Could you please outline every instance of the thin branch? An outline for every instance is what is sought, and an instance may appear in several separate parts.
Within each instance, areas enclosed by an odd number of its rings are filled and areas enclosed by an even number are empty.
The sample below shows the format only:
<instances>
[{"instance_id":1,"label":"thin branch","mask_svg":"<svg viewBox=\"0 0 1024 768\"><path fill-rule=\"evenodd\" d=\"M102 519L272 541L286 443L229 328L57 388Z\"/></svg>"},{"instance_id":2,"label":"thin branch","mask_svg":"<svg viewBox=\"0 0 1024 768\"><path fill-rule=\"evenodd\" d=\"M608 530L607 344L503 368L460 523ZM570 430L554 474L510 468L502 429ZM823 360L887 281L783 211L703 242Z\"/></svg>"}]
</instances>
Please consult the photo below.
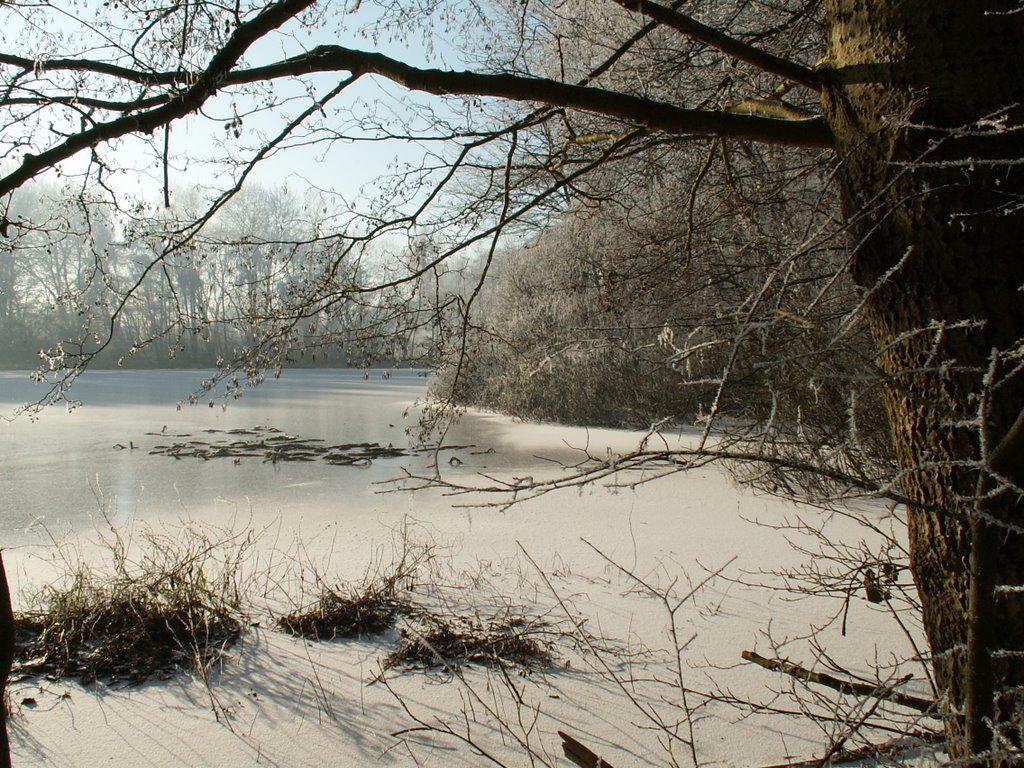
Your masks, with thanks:
<instances>
[{"instance_id":1,"label":"thin branch","mask_svg":"<svg viewBox=\"0 0 1024 768\"><path fill-rule=\"evenodd\" d=\"M156 72L120 66L106 62L89 59L77 58L33 59L4 53L0 53L0 64L19 68L25 71L40 74L50 71L92 72L147 86L168 85L178 85L190 81L194 74L184 70Z\"/></svg>"},{"instance_id":2,"label":"thin branch","mask_svg":"<svg viewBox=\"0 0 1024 768\"><path fill-rule=\"evenodd\" d=\"M838 755L833 754L833 761L838 757L843 763L891 757L892 755L907 752L910 747L905 738L901 738L879 744L871 744L852 750L841 749ZM822 765L822 758L817 757L762 766L757 768L816 768ZM941 744L945 737L937 734L925 732L919 732L907 735L924 744Z\"/></svg>"},{"instance_id":3,"label":"thin branch","mask_svg":"<svg viewBox=\"0 0 1024 768\"><path fill-rule=\"evenodd\" d=\"M811 68L784 58L777 56L738 40L673 9L648 0L612 0L625 9L642 14L693 39L711 46L728 55L752 65L766 72L780 76L816 91L822 90L823 81L820 73Z\"/></svg>"},{"instance_id":4,"label":"thin branch","mask_svg":"<svg viewBox=\"0 0 1024 768\"><path fill-rule=\"evenodd\" d=\"M471 506L504 508L527 498L535 498L560 489L578 487L611 478L618 487L633 487L672 473L690 470L718 461L765 465L807 473L845 484L849 489L871 496L905 504L907 499L892 486L884 485L869 478L854 476L840 470L788 457L753 452L705 447L698 449L675 449L660 451L639 450L602 459L586 454L573 473L542 481L525 478L503 480L483 474L479 475L495 484L488 486L462 484L438 478L407 474L405 481L419 481L423 485L407 485L402 490L415 490L421 487L438 487L452 495L486 493L511 496L511 500L486 503L478 502ZM626 470L653 469L657 471L632 482L617 480Z\"/></svg>"}]
</instances>

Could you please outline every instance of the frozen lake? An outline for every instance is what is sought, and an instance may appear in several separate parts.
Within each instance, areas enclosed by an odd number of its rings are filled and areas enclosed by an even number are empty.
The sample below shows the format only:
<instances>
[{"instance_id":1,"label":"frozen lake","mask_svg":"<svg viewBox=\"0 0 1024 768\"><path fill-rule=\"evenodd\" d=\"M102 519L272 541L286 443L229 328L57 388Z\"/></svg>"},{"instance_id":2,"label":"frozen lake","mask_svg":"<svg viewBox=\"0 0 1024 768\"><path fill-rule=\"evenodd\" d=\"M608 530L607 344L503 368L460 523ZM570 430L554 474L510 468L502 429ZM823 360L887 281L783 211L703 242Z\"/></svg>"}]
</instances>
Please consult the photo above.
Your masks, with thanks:
<instances>
[{"instance_id":1,"label":"frozen lake","mask_svg":"<svg viewBox=\"0 0 1024 768\"><path fill-rule=\"evenodd\" d=\"M285 521L289 527L320 528L326 523L403 514L410 506L409 494L381 494L381 482L430 468L428 455L376 459L367 467L332 466L319 461L269 463L257 458L177 459L150 453L155 447L185 440L181 435L214 441L227 437L205 432L268 426L305 438L319 438L330 444L364 442L410 448L407 429L417 424L416 402L427 394L427 379L417 371L396 371L387 379L380 371L338 370L290 370L222 406L222 399L188 406L187 399L208 373L201 371L89 371L74 387L72 396L83 403L69 413L63 406L51 407L33 421L23 415L12 422L0 422L0 534L7 548L85 531L133 519L149 521L191 518L220 523ZM487 468L512 468L536 460L511 445L501 446L483 419L468 415L447 442L475 444L488 454L460 454L468 472ZM39 398L43 392L23 371L0 373L0 414L9 415L19 404Z\"/></svg>"},{"instance_id":2,"label":"frozen lake","mask_svg":"<svg viewBox=\"0 0 1024 768\"><path fill-rule=\"evenodd\" d=\"M11 693L14 702L29 698L38 705L20 707L13 738L16 764L63 766L96 765L321 765L328 754L340 765L478 766L480 755L416 740L396 748L395 735L408 733L411 720L385 687L370 684L391 639L312 644L269 629L282 610L307 605L323 584L357 584L411 552L424 554L413 590L422 604L482 622L515 611L553 621L552 638L567 632L567 615L598 635L607 668L577 641L560 643L567 667L517 678L513 688L484 670L471 670L468 684L502 713L529 712L530 743L559 755L557 729L571 728L619 767L670 762L646 712L673 723L682 710L671 682L681 669L690 692L722 690L752 703L753 716L709 695L694 731L701 765L783 764L797 757L821 755L852 720L837 720L834 733L813 720L769 715L785 685L776 674L741 662L746 648L814 664L819 641L840 666L865 679L913 674L911 693L930 695L916 658L923 639L913 616L894 621L888 606L871 603L860 592L860 572L843 561L850 588L800 596L768 587L782 571L801 574L819 546L817 520L827 540L864 548L865 564L885 548L877 533L886 512L866 506L867 525L736 487L720 467L707 466L637 487L571 486L506 509L483 506L494 499L481 493L444 497L438 490L382 494L380 482L431 468L424 454L375 460L364 468L315 461L274 463L257 458L176 458L150 453L157 446L190 439L233 439L207 430L251 429L259 424L330 444L372 442L406 448L428 381L414 372L394 372L290 371L226 406L178 406L204 377L197 371L90 372L75 388L78 410L50 409L35 421L0 422L0 543L16 600L30 601L43 585L61 582L79 562L108 574L111 549L89 543L113 525L146 566L147 529L192 544L211 527L226 558L242 540L254 542L238 568L247 612L255 622L220 670L209 678L191 675L134 690L25 681ZM525 423L473 411L447 437L453 448L441 454L440 467L448 479L489 485L494 478L563 473L546 458L578 463L584 445L593 456L611 456L636 446L644 433ZM392 681L421 718L462 724L470 711L462 685L440 685L434 675L402 674ZM495 728L488 710L472 711L474 734L508 765L524 762L514 740ZM39 396L24 372L0 374L3 410ZM821 699L822 722L848 710ZM784 526L799 518L811 524L803 537ZM668 446L686 444L686 433L665 437ZM907 728L920 726L920 714L910 711Z\"/></svg>"}]
</instances>

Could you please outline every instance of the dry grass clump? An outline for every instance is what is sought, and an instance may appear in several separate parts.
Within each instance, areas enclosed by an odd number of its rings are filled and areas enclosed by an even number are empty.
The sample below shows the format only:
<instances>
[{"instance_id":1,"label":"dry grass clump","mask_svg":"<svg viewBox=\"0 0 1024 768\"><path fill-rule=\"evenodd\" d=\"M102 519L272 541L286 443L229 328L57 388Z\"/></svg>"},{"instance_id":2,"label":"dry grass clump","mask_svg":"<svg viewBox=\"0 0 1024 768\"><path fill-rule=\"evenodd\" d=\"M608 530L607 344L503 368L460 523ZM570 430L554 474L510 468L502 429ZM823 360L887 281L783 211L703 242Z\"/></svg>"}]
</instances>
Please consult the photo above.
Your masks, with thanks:
<instances>
[{"instance_id":1,"label":"dry grass clump","mask_svg":"<svg viewBox=\"0 0 1024 768\"><path fill-rule=\"evenodd\" d=\"M140 684L152 675L165 676L178 670L191 669L204 672L238 639L244 626L238 575L243 552L252 541L247 537L243 542L210 539L209 532L190 530L173 537L146 533L141 557L136 561L128 559L128 544L117 535L108 544L114 567L104 572L96 571L83 561L65 559L68 569L60 583L47 585L32 599L37 608L16 615L17 632L15 674L21 678L43 675L53 678L73 678L85 683L98 682Z\"/></svg>"},{"instance_id":2,"label":"dry grass clump","mask_svg":"<svg viewBox=\"0 0 1024 768\"><path fill-rule=\"evenodd\" d=\"M324 587L318 600L312 605L277 618L277 626L285 632L311 640L327 640L378 635L392 628L401 612L410 610L409 604L400 599L393 588L378 588L371 586L363 590L350 590L346 595L331 587Z\"/></svg>"},{"instance_id":3,"label":"dry grass clump","mask_svg":"<svg viewBox=\"0 0 1024 768\"><path fill-rule=\"evenodd\" d=\"M554 643L547 624L540 620L511 615L500 620L488 621L450 616L429 615L424 617L422 629L402 628L400 645L385 657L383 664L385 669L400 667L419 669L457 669L468 664L491 666L513 665L527 671L549 668L555 665L557 660L553 650Z\"/></svg>"},{"instance_id":4,"label":"dry grass clump","mask_svg":"<svg viewBox=\"0 0 1024 768\"><path fill-rule=\"evenodd\" d=\"M514 665L529 671L555 665L554 639L565 634L541 618L528 618L506 605L497 610L498 618L479 619L471 588L460 581L452 587L450 573L437 562L436 544L414 542L406 520L396 537L390 557L380 552L359 586L329 586L315 573L316 597L310 604L277 618L277 627L290 634L316 641L380 635L395 628L401 618L405 625L398 630L398 645L382 659L384 669L456 669L469 663L490 666Z\"/></svg>"},{"instance_id":5,"label":"dry grass clump","mask_svg":"<svg viewBox=\"0 0 1024 768\"><path fill-rule=\"evenodd\" d=\"M275 625L285 633L316 641L323 641L379 635L393 628L399 616L413 610L408 596L420 579L423 571L429 571L434 555L434 546L413 543L408 528L409 522L405 521L393 544L390 558L380 551L359 585L330 586L314 568L316 597L312 602L278 618Z\"/></svg>"}]
</instances>

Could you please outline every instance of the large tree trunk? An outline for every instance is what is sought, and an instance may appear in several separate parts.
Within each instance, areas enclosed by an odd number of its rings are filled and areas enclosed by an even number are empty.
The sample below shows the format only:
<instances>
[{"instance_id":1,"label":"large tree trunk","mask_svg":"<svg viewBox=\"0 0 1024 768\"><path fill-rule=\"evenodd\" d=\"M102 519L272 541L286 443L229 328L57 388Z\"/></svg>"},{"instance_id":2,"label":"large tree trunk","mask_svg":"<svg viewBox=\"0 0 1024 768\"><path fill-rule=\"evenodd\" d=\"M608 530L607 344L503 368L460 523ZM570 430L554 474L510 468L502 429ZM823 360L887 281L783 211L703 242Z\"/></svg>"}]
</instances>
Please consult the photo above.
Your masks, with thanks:
<instances>
[{"instance_id":1,"label":"large tree trunk","mask_svg":"<svg viewBox=\"0 0 1024 768\"><path fill-rule=\"evenodd\" d=\"M10 768L11 763L7 721L8 714L6 710L7 694L7 685L14 659L16 635L14 618L8 582L2 556L2 550L0 550L0 768Z\"/></svg>"},{"instance_id":2,"label":"large tree trunk","mask_svg":"<svg viewBox=\"0 0 1024 768\"><path fill-rule=\"evenodd\" d=\"M1019 496L1003 491L979 506L977 488L992 492L1000 482L978 481L984 444L993 448L1008 434L1024 404L1024 376L1015 375L1024 329L1024 212L1012 210L1024 203L1024 166L1014 167L1004 161L1022 159L1024 94L1024 12L1012 12L1018 4L959 0L827 0L831 82L822 99L837 141L840 185L854 246L853 275L868 294L865 310L877 344L879 366L889 378L887 401L904 492L914 505L908 510L912 568L921 597L937 680L945 696L947 732L953 757L987 749L991 740L975 732L973 744L965 736L963 712L972 672L967 656L972 521L980 510L998 520L1024 522ZM1024 585L1024 538L1001 526L983 559L996 584ZM996 703L996 718L1019 738L1020 716L1012 687L1024 684L1024 665L1009 653L995 654L994 679L1004 694ZM1002 594L991 607L998 619L987 645L1010 651L1024 651L1024 613L1019 596ZM992 714L992 696L986 693L982 706ZM1019 131L997 130L993 119ZM989 588L979 593L988 601L995 599Z\"/></svg>"}]
</instances>

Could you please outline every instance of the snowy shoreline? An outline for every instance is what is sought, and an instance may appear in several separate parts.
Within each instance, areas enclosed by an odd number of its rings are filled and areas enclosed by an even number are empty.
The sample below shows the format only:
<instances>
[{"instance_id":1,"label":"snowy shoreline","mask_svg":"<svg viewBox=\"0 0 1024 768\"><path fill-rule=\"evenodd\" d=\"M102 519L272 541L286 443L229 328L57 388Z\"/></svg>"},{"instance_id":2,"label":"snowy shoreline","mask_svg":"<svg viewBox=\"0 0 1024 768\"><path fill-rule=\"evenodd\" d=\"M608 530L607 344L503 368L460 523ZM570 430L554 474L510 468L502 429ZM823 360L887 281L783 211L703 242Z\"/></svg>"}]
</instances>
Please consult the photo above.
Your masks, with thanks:
<instances>
[{"instance_id":1,"label":"snowy shoreline","mask_svg":"<svg viewBox=\"0 0 1024 768\"><path fill-rule=\"evenodd\" d=\"M692 719L694 749L701 764L747 766L820 756L841 727L793 717L754 715L724 701L704 702L703 693L779 704L773 691L790 688L787 678L741 662L742 650L813 663L808 633L844 611L842 599L804 597L753 586L778 569L800 567L801 558L786 541L786 535L754 524L823 519L821 512L736 487L721 468L707 467L629 489L596 486L558 491L502 511L465 506L487 500L428 491L383 496L375 514L340 519L332 526L297 532L257 506L253 519L231 524L244 530L251 522L262 529L253 551L252 626L206 678L190 673L132 688L27 680L12 685L11 737L14 765L112 765L480 765L482 757L458 737L422 731L416 719L464 734L504 763L526 764L524 741L544 761L563 766L557 730L567 730L617 767L670 762L664 737L677 728L671 751L683 765L691 761L687 737ZM432 570L416 595L462 615L514 608L552 619L568 636L577 621L611 650L597 651L560 636L557 667L507 679L493 670L467 667L462 678L435 672L391 670L377 683L381 658L395 642L394 633L377 638L313 643L273 630L272 615L300 599L302 566L336 582L355 582L393 555L399 530L409 541L432 549ZM855 673L869 674L873 665L913 655L908 642L882 607L854 594L845 606L845 636L835 622L817 636L835 658ZM585 442L593 453L634 447L640 433L524 424L481 414L500 443L527 454L562 453ZM17 604L24 590L45 582L57 565L52 548L27 546L5 552ZM675 643L681 646L681 666L676 668L669 612L638 580L677 599L708 579L675 613ZM838 515L827 522L834 540L869 541L871 532ZM468 478L488 456L466 457L461 470ZM679 674L691 698L687 716L679 694ZM907 689L927 695L919 679ZM190 522L162 521L172 531ZM513 466L486 471L514 474ZM80 553L98 551L77 543Z\"/></svg>"}]
</instances>

